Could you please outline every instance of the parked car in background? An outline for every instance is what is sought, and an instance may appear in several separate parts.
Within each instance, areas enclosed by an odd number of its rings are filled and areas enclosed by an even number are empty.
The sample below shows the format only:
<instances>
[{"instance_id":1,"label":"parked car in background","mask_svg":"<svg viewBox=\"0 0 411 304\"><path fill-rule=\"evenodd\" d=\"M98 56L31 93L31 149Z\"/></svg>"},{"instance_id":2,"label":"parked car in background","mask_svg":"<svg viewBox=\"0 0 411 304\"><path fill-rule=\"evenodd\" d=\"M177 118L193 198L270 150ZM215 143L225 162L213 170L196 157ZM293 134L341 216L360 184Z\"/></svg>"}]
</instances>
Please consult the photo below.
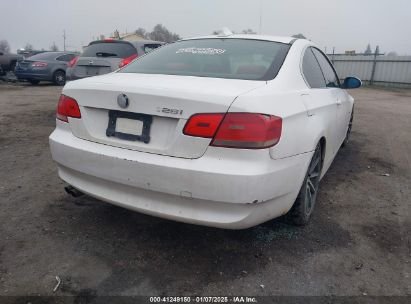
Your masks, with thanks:
<instances>
[{"instance_id":1,"label":"parked car in background","mask_svg":"<svg viewBox=\"0 0 411 304\"><path fill-rule=\"evenodd\" d=\"M66 71L68 63L74 58L75 58L77 54L72 52L45 52L34 55L18 62L15 69L15 75L20 80L27 80L33 85L37 84L41 81L49 81L54 83L57 85L64 85L66 81Z\"/></svg>"},{"instance_id":2,"label":"parked car in background","mask_svg":"<svg viewBox=\"0 0 411 304\"><path fill-rule=\"evenodd\" d=\"M7 53L0 51L0 66L3 74L9 71L14 71L17 61L23 59L23 56L17 54Z\"/></svg>"},{"instance_id":3,"label":"parked car in background","mask_svg":"<svg viewBox=\"0 0 411 304\"><path fill-rule=\"evenodd\" d=\"M321 179L327 171L341 146L347 143L352 125L354 100L345 89L361 87L361 80L350 76L341 84L331 63L323 52L310 41L291 37L276 37L255 35L228 35L184 40L169 44L110 74L71 82L64 87L57 108L56 130L49 136L53 159L57 162L60 177L73 187L65 189L76 196L79 191L117 205L147 214L194 224L237 229L250 227L288 213L296 225L307 224L313 212Z\"/></svg>"},{"instance_id":4,"label":"parked car in background","mask_svg":"<svg viewBox=\"0 0 411 304\"><path fill-rule=\"evenodd\" d=\"M17 54L22 55L24 59L38 54L47 52L49 51L41 50L31 50L19 49L18 51L17 49Z\"/></svg>"},{"instance_id":5,"label":"parked car in background","mask_svg":"<svg viewBox=\"0 0 411 304\"><path fill-rule=\"evenodd\" d=\"M106 74L126 65L136 58L145 54L163 45L163 42L147 40L131 41L108 39L91 42L78 57L74 58L69 64L67 71L67 80L74 80L92 76Z\"/></svg>"}]
</instances>

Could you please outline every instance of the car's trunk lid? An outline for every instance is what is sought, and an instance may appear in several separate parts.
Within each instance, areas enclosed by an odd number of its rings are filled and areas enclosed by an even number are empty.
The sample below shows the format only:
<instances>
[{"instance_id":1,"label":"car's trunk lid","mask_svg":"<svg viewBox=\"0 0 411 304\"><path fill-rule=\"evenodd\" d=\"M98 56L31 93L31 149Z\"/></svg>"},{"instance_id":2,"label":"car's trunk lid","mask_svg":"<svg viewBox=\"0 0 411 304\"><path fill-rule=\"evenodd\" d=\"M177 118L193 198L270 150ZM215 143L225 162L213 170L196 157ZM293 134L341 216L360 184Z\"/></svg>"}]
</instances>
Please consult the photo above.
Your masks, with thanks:
<instances>
[{"instance_id":1,"label":"car's trunk lid","mask_svg":"<svg viewBox=\"0 0 411 304\"><path fill-rule=\"evenodd\" d=\"M226 112L237 96L265 84L263 81L255 81L183 76L113 73L108 75L80 80L67 85L62 93L76 99L81 109L82 119L70 119L70 125L74 135L81 138L118 147L146 152L185 158L197 158L202 156L210 143L210 139L186 136L182 131L187 120L192 114L199 113ZM107 136L107 130L109 126L109 112L114 113L135 113L144 114L152 120L149 132L150 139L148 143L142 141L122 138L118 136ZM137 117L126 118L122 117L117 117L116 127L119 128L118 132L136 135L141 135L143 122ZM124 93L128 99L128 108L119 107L118 99Z\"/></svg>"},{"instance_id":2,"label":"car's trunk lid","mask_svg":"<svg viewBox=\"0 0 411 304\"><path fill-rule=\"evenodd\" d=\"M73 70L73 73L76 78L81 78L101 75L106 74L118 69L120 63L123 58L97 57L80 57L77 62Z\"/></svg>"},{"instance_id":3,"label":"car's trunk lid","mask_svg":"<svg viewBox=\"0 0 411 304\"><path fill-rule=\"evenodd\" d=\"M23 69L27 69L33 61L29 60L20 60L22 61L19 61L16 63L16 67L19 67Z\"/></svg>"}]
</instances>

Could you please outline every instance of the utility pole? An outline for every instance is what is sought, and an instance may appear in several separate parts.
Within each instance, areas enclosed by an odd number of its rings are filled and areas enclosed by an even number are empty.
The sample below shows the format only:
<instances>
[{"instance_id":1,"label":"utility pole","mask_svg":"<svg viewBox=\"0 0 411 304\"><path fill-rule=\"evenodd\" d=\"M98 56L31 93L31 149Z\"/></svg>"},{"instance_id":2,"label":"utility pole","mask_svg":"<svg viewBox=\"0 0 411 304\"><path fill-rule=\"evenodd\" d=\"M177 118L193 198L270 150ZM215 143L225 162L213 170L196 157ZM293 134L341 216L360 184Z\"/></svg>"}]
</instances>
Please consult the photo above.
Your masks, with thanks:
<instances>
[{"instance_id":1,"label":"utility pole","mask_svg":"<svg viewBox=\"0 0 411 304\"><path fill-rule=\"evenodd\" d=\"M259 17L259 33L261 36L262 28L262 0L260 0L260 10L259 14L260 12Z\"/></svg>"},{"instance_id":2,"label":"utility pole","mask_svg":"<svg viewBox=\"0 0 411 304\"><path fill-rule=\"evenodd\" d=\"M377 47L376 47L373 59L373 63L371 75L370 80L370 84L373 85L374 83L374 79L375 73L377 62L377 57L379 54L379 47L377 44Z\"/></svg>"},{"instance_id":3,"label":"utility pole","mask_svg":"<svg viewBox=\"0 0 411 304\"><path fill-rule=\"evenodd\" d=\"M63 51L66 51L66 33L64 29L63 32Z\"/></svg>"}]
</instances>

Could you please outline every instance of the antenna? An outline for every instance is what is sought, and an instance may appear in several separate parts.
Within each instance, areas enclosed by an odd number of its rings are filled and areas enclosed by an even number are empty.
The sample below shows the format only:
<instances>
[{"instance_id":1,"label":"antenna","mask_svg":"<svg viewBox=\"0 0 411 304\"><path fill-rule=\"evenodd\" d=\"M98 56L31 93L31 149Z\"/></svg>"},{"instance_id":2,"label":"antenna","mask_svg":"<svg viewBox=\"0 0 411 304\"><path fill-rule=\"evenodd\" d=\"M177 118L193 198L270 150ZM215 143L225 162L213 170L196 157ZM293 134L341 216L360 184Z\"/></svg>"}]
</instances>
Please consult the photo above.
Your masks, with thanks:
<instances>
[{"instance_id":1,"label":"antenna","mask_svg":"<svg viewBox=\"0 0 411 304\"><path fill-rule=\"evenodd\" d=\"M259 33L261 36L262 28L262 0L260 0L260 5L259 20Z\"/></svg>"},{"instance_id":2,"label":"antenna","mask_svg":"<svg viewBox=\"0 0 411 304\"><path fill-rule=\"evenodd\" d=\"M64 29L63 32L63 51L66 51L66 33Z\"/></svg>"}]
</instances>

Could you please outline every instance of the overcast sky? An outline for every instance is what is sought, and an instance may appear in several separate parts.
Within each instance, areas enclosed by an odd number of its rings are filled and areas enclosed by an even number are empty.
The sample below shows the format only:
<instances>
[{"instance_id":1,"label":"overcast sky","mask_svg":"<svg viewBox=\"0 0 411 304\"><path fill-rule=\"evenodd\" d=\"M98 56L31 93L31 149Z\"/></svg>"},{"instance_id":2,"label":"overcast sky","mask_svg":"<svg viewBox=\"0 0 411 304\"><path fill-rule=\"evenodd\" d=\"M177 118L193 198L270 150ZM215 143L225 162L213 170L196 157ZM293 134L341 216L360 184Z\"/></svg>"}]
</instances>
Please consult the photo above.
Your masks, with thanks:
<instances>
[{"instance_id":1,"label":"overcast sky","mask_svg":"<svg viewBox=\"0 0 411 304\"><path fill-rule=\"evenodd\" d=\"M110 0L68 0L64 1L48 0L0 0L0 39L7 39L13 51L24 46L28 42L38 49L49 49L54 40L61 50L63 46L62 32L66 30L67 39L66 44L72 48L78 50L100 34L109 35L116 29L122 32L130 32L140 27L151 30L155 24L161 23L184 38L188 37L209 34L214 30L227 27L234 31L240 31L249 27L258 32L259 25L260 0ZM329 53L334 45L338 53L348 50L364 51L369 42L373 48L378 44L382 52L396 51L400 54L411 54L411 0L392 0L388 1L376 0L262 0L262 33L273 35L290 35L302 33L322 48L326 47Z\"/></svg>"}]
</instances>

